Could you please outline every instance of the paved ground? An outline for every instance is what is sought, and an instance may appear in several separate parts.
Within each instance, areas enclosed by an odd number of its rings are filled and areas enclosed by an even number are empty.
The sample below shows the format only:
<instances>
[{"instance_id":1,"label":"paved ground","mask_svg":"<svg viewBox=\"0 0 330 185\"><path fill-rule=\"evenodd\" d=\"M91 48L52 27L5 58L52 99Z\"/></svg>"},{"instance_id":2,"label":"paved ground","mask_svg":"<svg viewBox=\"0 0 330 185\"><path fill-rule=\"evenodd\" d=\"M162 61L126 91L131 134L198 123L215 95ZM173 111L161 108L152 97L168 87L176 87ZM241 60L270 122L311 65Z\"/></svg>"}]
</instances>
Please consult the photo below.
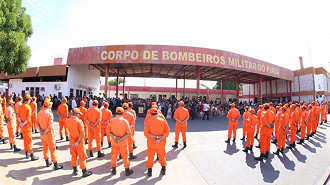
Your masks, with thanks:
<instances>
[{"instance_id":1,"label":"paved ground","mask_svg":"<svg viewBox=\"0 0 330 185\"><path fill-rule=\"evenodd\" d=\"M96 157L87 159L87 168L93 172L92 176L85 178L81 178L81 172L79 169L79 175L74 177L71 175L72 171L70 160L71 158L68 146L68 142L57 140L58 150L57 149L58 160L60 164L64 165L64 170L53 171L51 167L45 167L45 163L43 159L41 142L38 134L33 134L33 145L36 155L41 158L37 161L32 161L25 159L24 151L17 153L13 153L9 148L9 144L4 145L0 144L0 184L50 184L54 185L61 184L172 184L262 184L268 183L283 184L323 184L327 178L330 172L330 159L329 155L330 149L330 123L319 126L317 134L311 140L291 151L285 150L285 155L278 157L271 154L269 159L262 162L258 162L254 160L254 156L259 156L259 150L255 147L253 152L247 154L242 151L244 143L239 140L234 144L226 144L227 130L228 121L224 118L213 118L203 121L199 119L189 121L188 131L187 135L188 141L188 147L183 151L181 137L179 149L174 150L171 146L174 142L174 130L175 124L173 120L168 120L171 130L170 136L168 138L166 148L167 154L166 158L168 162L167 170L167 174L163 176L159 174L161 166L155 160L155 165L153 169L153 176L149 178L146 173L146 140L143 135L143 119L138 117L136 129L136 143L138 147L134 153L138 156L137 160L131 161L131 168L135 173L128 177L124 176L124 168L122 162L118 161L117 173L116 177L110 174L111 166L110 167L111 150L104 146L103 151L107 154L103 159L97 159ZM237 132L238 138L242 137L242 130L240 127ZM56 139L59 139L58 132L58 122L56 122ZM22 140L17 139L18 146L23 148ZM272 144L271 151L276 151L275 145Z\"/></svg>"}]
</instances>

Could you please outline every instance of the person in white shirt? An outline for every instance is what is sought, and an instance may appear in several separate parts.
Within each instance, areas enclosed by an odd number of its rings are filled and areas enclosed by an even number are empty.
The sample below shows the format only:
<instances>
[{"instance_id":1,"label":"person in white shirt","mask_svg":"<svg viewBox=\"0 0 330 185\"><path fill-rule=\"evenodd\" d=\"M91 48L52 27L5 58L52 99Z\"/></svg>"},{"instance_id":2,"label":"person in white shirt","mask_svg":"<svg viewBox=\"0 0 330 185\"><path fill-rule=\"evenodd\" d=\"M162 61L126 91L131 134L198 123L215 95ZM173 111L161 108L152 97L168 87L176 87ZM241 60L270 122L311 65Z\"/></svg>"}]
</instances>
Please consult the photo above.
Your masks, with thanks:
<instances>
[{"instance_id":1,"label":"person in white shirt","mask_svg":"<svg viewBox=\"0 0 330 185\"><path fill-rule=\"evenodd\" d=\"M207 116L207 120L209 120L209 116L210 104L209 106L208 102L205 101L203 105L203 113L204 111L203 119L204 121L205 116Z\"/></svg>"},{"instance_id":2,"label":"person in white shirt","mask_svg":"<svg viewBox=\"0 0 330 185\"><path fill-rule=\"evenodd\" d=\"M93 98L90 98L89 103L89 108L92 107L93 107Z\"/></svg>"},{"instance_id":3,"label":"person in white shirt","mask_svg":"<svg viewBox=\"0 0 330 185\"><path fill-rule=\"evenodd\" d=\"M77 104L74 96L72 99L72 101L71 105L72 109L77 108Z\"/></svg>"}]
</instances>

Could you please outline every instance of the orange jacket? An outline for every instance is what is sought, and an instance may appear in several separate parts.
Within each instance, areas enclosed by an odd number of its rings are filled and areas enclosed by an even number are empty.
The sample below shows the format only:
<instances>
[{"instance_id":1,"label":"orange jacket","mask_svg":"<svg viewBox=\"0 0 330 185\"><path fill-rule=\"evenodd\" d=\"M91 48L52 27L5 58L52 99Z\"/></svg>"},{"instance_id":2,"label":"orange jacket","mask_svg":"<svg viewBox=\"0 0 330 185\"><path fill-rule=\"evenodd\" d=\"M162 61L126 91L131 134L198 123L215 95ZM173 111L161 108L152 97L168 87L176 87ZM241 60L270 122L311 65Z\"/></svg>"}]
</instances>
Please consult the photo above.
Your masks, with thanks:
<instances>
[{"instance_id":1,"label":"orange jacket","mask_svg":"<svg viewBox=\"0 0 330 185\"><path fill-rule=\"evenodd\" d=\"M79 119L84 120L85 118L85 117L87 110L85 107L86 106L80 106L79 109L81 113L78 117Z\"/></svg>"},{"instance_id":2,"label":"orange jacket","mask_svg":"<svg viewBox=\"0 0 330 185\"><path fill-rule=\"evenodd\" d=\"M53 121L54 120L52 112L48 109L44 109L42 110L38 113L37 120L37 125L39 125L41 129L41 130L45 131L48 127L48 129L52 135L54 134Z\"/></svg>"},{"instance_id":3,"label":"orange jacket","mask_svg":"<svg viewBox=\"0 0 330 185\"><path fill-rule=\"evenodd\" d=\"M68 115L68 107L66 103L63 103L59 105L58 108L57 113L60 117L60 119L65 119Z\"/></svg>"},{"instance_id":4,"label":"orange jacket","mask_svg":"<svg viewBox=\"0 0 330 185\"><path fill-rule=\"evenodd\" d=\"M309 113L309 112L305 110L305 111L302 112L299 123L300 123L300 127L306 126L306 122L308 121Z\"/></svg>"},{"instance_id":5,"label":"orange jacket","mask_svg":"<svg viewBox=\"0 0 330 185\"><path fill-rule=\"evenodd\" d=\"M23 128L27 127L31 127L32 126L31 123L31 115L32 111L30 105L26 102L21 106L20 107L19 113L21 121L23 122L27 121L28 122Z\"/></svg>"},{"instance_id":6,"label":"orange jacket","mask_svg":"<svg viewBox=\"0 0 330 185\"><path fill-rule=\"evenodd\" d=\"M129 112L133 114L134 120L135 123L136 119L136 113L133 109L129 107L128 110Z\"/></svg>"},{"instance_id":7,"label":"orange jacket","mask_svg":"<svg viewBox=\"0 0 330 185\"><path fill-rule=\"evenodd\" d=\"M146 114L146 118L147 117L151 115L150 111L152 110L150 109L149 109ZM159 115L162 115L164 117L161 111L157 109Z\"/></svg>"},{"instance_id":8,"label":"orange jacket","mask_svg":"<svg viewBox=\"0 0 330 185\"><path fill-rule=\"evenodd\" d=\"M239 111L235 108L232 108L228 111L227 118L232 118L230 119L229 119L229 124L233 123L235 124L239 123L238 122L238 118L241 116ZM237 119L237 121L230 120L233 119Z\"/></svg>"},{"instance_id":9,"label":"orange jacket","mask_svg":"<svg viewBox=\"0 0 330 185\"><path fill-rule=\"evenodd\" d=\"M110 120L113 116L112 117L112 112L107 108L103 108L101 111L102 115L101 122L101 126L102 128L106 128L108 123L110 122Z\"/></svg>"},{"instance_id":10,"label":"orange jacket","mask_svg":"<svg viewBox=\"0 0 330 185\"><path fill-rule=\"evenodd\" d=\"M285 126L286 128L289 123L289 117L288 113L284 112L285 113L281 113L280 123L279 132L284 133L287 131L285 129L284 131Z\"/></svg>"},{"instance_id":11,"label":"orange jacket","mask_svg":"<svg viewBox=\"0 0 330 185\"><path fill-rule=\"evenodd\" d=\"M292 112L291 110L291 114L289 120L290 118L290 127L294 126L297 127L297 126L293 124L297 124L299 120L299 114L297 110L293 110Z\"/></svg>"},{"instance_id":12,"label":"orange jacket","mask_svg":"<svg viewBox=\"0 0 330 185\"><path fill-rule=\"evenodd\" d=\"M144 123L145 126L147 122L151 117L151 114L147 116L146 117ZM162 119L166 120L166 119L163 115L158 113L157 116L161 118Z\"/></svg>"},{"instance_id":13,"label":"orange jacket","mask_svg":"<svg viewBox=\"0 0 330 185\"><path fill-rule=\"evenodd\" d=\"M127 120L129 124L130 125L134 125L134 118L133 114L128 111L129 110L124 110L124 113L122 114L123 118Z\"/></svg>"},{"instance_id":14,"label":"orange jacket","mask_svg":"<svg viewBox=\"0 0 330 185\"><path fill-rule=\"evenodd\" d=\"M79 138L80 137L84 138L85 137L84 133L84 129L83 122L76 116L71 116L67 119L66 120L66 124L68 131L70 134L70 142L71 144L77 141ZM82 140L83 142L83 139Z\"/></svg>"},{"instance_id":15,"label":"orange jacket","mask_svg":"<svg viewBox=\"0 0 330 185\"><path fill-rule=\"evenodd\" d=\"M102 114L100 110L96 107L98 106L94 106L90 108L86 111L86 117L84 118L93 124L97 123L97 126L96 127L100 125L101 118L101 114ZM93 125L89 124L88 123L88 127L90 127Z\"/></svg>"},{"instance_id":16,"label":"orange jacket","mask_svg":"<svg viewBox=\"0 0 330 185\"><path fill-rule=\"evenodd\" d=\"M149 149L149 147L156 148L165 148L166 142L166 138L169 135L170 131L167 121L163 119L156 115L152 115L148 120L146 123L144 131L144 134L147 139L147 145ZM164 136L165 138L161 140L158 144L155 144L156 138L151 137L152 135L159 136Z\"/></svg>"},{"instance_id":17,"label":"orange jacket","mask_svg":"<svg viewBox=\"0 0 330 185\"><path fill-rule=\"evenodd\" d=\"M272 129L267 126L268 125L270 126L274 121L275 120L275 116L273 112L272 111L268 109L268 110L263 111L261 114L261 126L260 135L267 134L271 134L272 130Z\"/></svg>"},{"instance_id":18,"label":"orange jacket","mask_svg":"<svg viewBox=\"0 0 330 185\"><path fill-rule=\"evenodd\" d=\"M117 116L110 120L110 122L107 126L107 133L111 133L118 137L123 137L125 134L130 133L131 133L130 127L128 121L121 116L122 115L117 115ZM128 138L125 139L118 143L116 143L114 138L112 138L112 145L117 146L127 146L128 144Z\"/></svg>"},{"instance_id":19,"label":"orange jacket","mask_svg":"<svg viewBox=\"0 0 330 185\"><path fill-rule=\"evenodd\" d=\"M5 114L5 118L9 121L6 123L8 128L13 128L13 122L12 122L14 118L14 109L10 106L9 105L6 109Z\"/></svg>"},{"instance_id":20,"label":"orange jacket","mask_svg":"<svg viewBox=\"0 0 330 185\"><path fill-rule=\"evenodd\" d=\"M258 119L256 115L250 113L249 117L248 120L249 118L248 125L247 126L249 130L254 130L258 121Z\"/></svg>"},{"instance_id":21,"label":"orange jacket","mask_svg":"<svg viewBox=\"0 0 330 185\"><path fill-rule=\"evenodd\" d=\"M249 119L251 113L249 111L245 111L243 115L243 125L246 125L248 123L247 119Z\"/></svg>"},{"instance_id":22,"label":"orange jacket","mask_svg":"<svg viewBox=\"0 0 330 185\"><path fill-rule=\"evenodd\" d=\"M22 104L22 103L23 102L19 101L15 103L14 109L17 116L18 117L19 117L19 113L20 107Z\"/></svg>"},{"instance_id":23,"label":"orange jacket","mask_svg":"<svg viewBox=\"0 0 330 185\"><path fill-rule=\"evenodd\" d=\"M269 109L275 114L276 114L276 109L272 106L271 105Z\"/></svg>"},{"instance_id":24,"label":"orange jacket","mask_svg":"<svg viewBox=\"0 0 330 185\"><path fill-rule=\"evenodd\" d=\"M37 105L35 101L32 102L32 100L29 105L30 105L32 112L31 119L36 119L37 117L36 118L37 114Z\"/></svg>"}]
</instances>

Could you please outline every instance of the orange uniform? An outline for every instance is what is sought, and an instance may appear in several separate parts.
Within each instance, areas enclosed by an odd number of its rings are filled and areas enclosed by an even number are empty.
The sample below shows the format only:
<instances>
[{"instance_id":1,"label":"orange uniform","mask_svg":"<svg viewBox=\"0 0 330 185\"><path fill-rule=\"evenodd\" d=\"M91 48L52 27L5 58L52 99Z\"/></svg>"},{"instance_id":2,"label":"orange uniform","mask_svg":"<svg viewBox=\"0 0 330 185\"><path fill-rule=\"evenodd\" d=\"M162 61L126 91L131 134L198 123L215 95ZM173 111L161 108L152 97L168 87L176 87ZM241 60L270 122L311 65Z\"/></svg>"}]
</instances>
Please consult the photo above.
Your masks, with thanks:
<instances>
[{"instance_id":1,"label":"orange uniform","mask_svg":"<svg viewBox=\"0 0 330 185\"><path fill-rule=\"evenodd\" d=\"M296 140L296 135L298 128L299 114L297 110L295 109L291 111L291 114L289 119L290 125L290 144L293 144Z\"/></svg>"},{"instance_id":2,"label":"orange uniform","mask_svg":"<svg viewBox=\"0 0 330 185\"><path fill-rule=\"evenodd\" d=\"M175 134L175 142L178 142L179 138L180 131L182 134L183 143L184 142L186 142L186 134L187 126L187 122L186 120L183 124L176 121ZM177 119L181 121L183 121L189 118L189 113L187 109L186 109L182 106L179 107L179 108L175 110L173 118Z\"/></svg>"},{"instance_id":3,"label":"orange uniform","mask_svg":"<svg viewBox=\"0 0 330 185\"><path fill-rule=\"evenodd\" d=\"M129 106L128 111L133 114L134 120L134 127L132 128L131 126L131 134L133 136L131 136L134 144L135 142L134 136L135 134L135 126L136 118L136 114L135 110L134 110L130 107Z\"/></svg>"},{"instance_id":4,"label":"orange uniform","mask_svg":"<svg viewBox=\"0 0 330 185\"><path fill-rule=\"evenodd\" d=\"M260 131L261 123L261 114L263 110L263 108L260 108L257 113L258 123L257 121L257 126L256 135L258 135Z\"/></svg>"},{"instance_id":5,"label":"orange uniform","mask_svg":"<svg viewBox=\"0 0 330 185\"><path fill-rule=\"evenodd\" d=\"M85 138L83 139L87 139L88 133L88 127L86 122L85 117L87 110L85 107L86 106L80 106L79 109L81 113L82 114L79 114L78 118L83 122L84 130L85 134L84 132Z\"/></svg>"},{"instance_id":6,"label":"orange uniform","mask_svg":"<svg viewBox=\"0 0 330 185\"><path fill-rule=\"evenodd\" d=\"M313 133L317 131L317 126L319 118L318 119L319 115L319 111L317 107L319 106L314 106L313 109L313 118L312 131Z\"/></svg>"},{"instance_id":7,"label":"orange uniform","mask_svg":"<svg viewBox=\"0 0 330 185\"><path fill-rule=\"evenodd\" d=\"M247 149L248 147L252 147L254 143L254 136L255 130L258 120L257 116L251 113L248 114L250 114L248 119L247 126L247 141L246 145Z\"/></svg>"},{"instance_id":8,"label":"orange uniform","mask_svg":"<svg viewBox=\"0 0 330 185\"><path fill-rule=\"evenodd\" d=\"M77 159L79 156L80 167L82 170L86 169L86 152L84 142L84 137L85 139L84 133L84 129L83 122L76 116L70 116L66 121L67 128L69 133L70 133L70 152L72 157L71 159L71 163L73 167L77 167ZM77 147L75 149L73 146L74 143L77 142L80 137L82 138Z\"/></svg>"},{"instance_id":9,"label":"orange uniform","mask_svg":"<svg viewBox=\"0 0 330 185\"><path fill-rule=\"evenodd\" d=\"M95 136L96 145L97 147L97 151L101 151L101 129L100 125L101 117L101 111L96 107L98 106L94 105L92 107L88 109L86 113L86 117L85 117L88 124L88 150L91 151L92 151L92 143Z\"/></svg>"},{"instance_id":10,"label":"orange uniform","mask_svg":"<svg viewBox=\"0 0 330 185\"><path fill-rule=\"evenodd\" d=\"M282 111L280 110L276 113L275 118L275 124L274 128L275 132L275 139L278 139L279 129L280 125L280 121L282 113Z\"/></svg>"},{"instance_id":11,"label":"orange uniform","mask_svg":"<svg viewBox=\"0 0 330 185\"><path fill-rule=\"evenodd\" d=\"M117 115L117 116L110 120L110 122L107 127L107 133L111 133L117 137L122 137L127 134L130 134L130 127L128 121L121 116L122 115ZM112 142L112 153L111 164L112 168L117 166L117 160L118 154L120 151L124 165L125 168L129 168L130 164L128 160L128 149L127 151L128 145L128 137L120 142L116 143L116 142ZM115 138L110 138L113 140L111 141L115 141Z\"/></svg>"},{"instance_id":12,"label":"orange uniform","mask_svg":"<svg viewBox=\"0 0 330 185\"><path fill-rule=\"evenodd\" d=\"M32 132L31 115L32 111L30 106L26 101L21 107L20 105L19 116L22 122L21 124L25 122L28 122L22 128L21 126L21 131L23 135L24 144L24 148L25 152L29 152L31 154L33 153L32 146Z\"/></svg>"},{"instance_id":13,"label":"orange uniform","mask_svg":"<svg viewBox=\"0 0 330 185\"><path fill-rule=\"evenodd\" d=\"M270 109L263 111L261 115L261 120L260 137L260 150L261 154L264 154L266 150L268 153L270 150L271 137L272 133L272 128L270 128L275 119L275 115L274 114Z\"/></svg>"},{"instance_id":14,"label":"orange uniform","mask_svg":"<svg viewBox=\"0 0 330 185\"><path fill-rule=\"evenodd\" d=\"M14 109L10 106L9 106L6 108L5 117L7 121L6 123L9 136L9 143L13 144L11 145L16 145L14 133L13 127L14 115Z\"/></svg>"},{"instance_id":15,"label":"orange uniform","mask_svg":"<svg viewBox=\"0 0 330 185\"><path fill-rule=\"evenodd\" d=\"M1 103L0 106L0 138L3 139L4 139L4 127L3 123L4 115L5 112L3 112Z\"/></svg>"},{"instance_id":16,"label":"orange uniform","mask_svg":"<svg viewBox=\"0 0 330 185\"><path fill-rule=\"evenodd\" d=\"M243 121L242 125L243 133L243 137L244 139L248 131L248 119L250 115L249 111L247 110L246 109L243 115Z\"/></svg>"},{"instance_id":17,"label":"orange uniform","mask_svg":"<svg viewBox=\"0 0 330 185\"><path fill-rule=\"evenodd\" d=\"M148 168L152 168L153 166L153 162L156 151L160 162L161 166L166 166L167 164L165 157L166 155L165 147L166 143L166 139L169 135L170 131L167 121L156 115L152 115L151 117L146 123L144 130L144 134L147 139L147 154L148 158L146 166ZM158 139L154 137L151 136L161 137L162 135L164 138L160 140L156 145L155 141Z\"/></svg>"},{"instance_id":18,"label":"orange uniform","mask_svg":"<svg viewBox=\"0 0 330 185\"><path fill-rule=\"evenodd\" d=\"M47 129L48 131L48 132L42 135L43 134L40 134L43 147L43 151L44 159L47 160L49 159L49 152L50 150L51 159L53 163L57 163L56 148L54 134L53 122L54 122L53 114L52 114L51 110L47 109L43 109L38 113L37 118L37 126L40 127L41 130L45 132Z\"/></svg>"},{"instance_id":19,"label":"orange uniform","mask_svg":"<svg viewBox=\"0 0 330 185\"><path fill-rule=\"evenodd\" d=\"M36 101L31 101L29 105L30 105L32 112L31 117L32 129L36 130L37 114L37 105Z\"/></svg>"},{"instance_id":20,"label":"orange uniform","mask_svg":"<svg viewBox=\"0 0 330 185\"><path fill-rule=\"evenodd\" d=\"M289 116L287 112L285 111L286 112L281 112L280 119L279 129L278 134L279 132L278 137L278 147L276 148L281 149L285 148L286 135L287 130L286 128L288 127L289 121Z\"/></svg>"},{"instance_id":21,"label":"orange uniform","mask_svg":"<svg viewBox=\"0 0 330 185\"><path fill-rule=\"evenodd\" d=\"M134 125L135 123L133 114L128 111L129 110L124 110L124 113L122 114L123 118L127 120L130 126L131 132L130 131L131 135L128 138L128 149L129 153L133 153L133 140L132 135L133 137L132 132L133 134L132 130L134 129L135 125Z\"/></svg>"},{"instance_id":22,"label":"orange uniform","mask_svg":"<svg viewBox=\"0 0 330 185\"><path fill-rule=\"evenodd\" d=\"M101 141L102 143L104 139L104 135L106 134L108 143L110 143L111 142L109 134L106 131L107 126L110 122L110 118L111 120L113 116L112 117L112 112L106 107L101 110L102 115L101 122Z\"/></svg>"},{"instance_id":23,"label":"orange uniform","mask_svg":"<svg viewBox=\"0 0 330 185\"><path fill-rule=\"evenodd\" d=\"M309 108L308 112L307 127L307 137L309 137L311 135L312 131L312 129L314 121L313 119L315 119L314 117L314 113L312 108Z\"/></svg>"},{"instance_id":24,"label":"orange uniform","mask_svg":"<svg viewBox=\"0 0 330 185\"><path fill-rule=\"evenodd\" d=\"M327 121L328 108L328 104L326 101L325 106L324 110L325 108L324 112L325 110L324 114L325 124Z\"/></svg>"},{"instance_id":25,"label":"orange uniform","mask_svg":"<svg viewBox=\"0 0 330 185\"><path fill-rule=\"evenodd\" d=\"M2 109L3 113L5 113L6 107L6 98L5 95L2 99L3 99L2 102ZM0 97L1 98L1 94Z\"/></svg>"},{"instance_id":26,"label":"orange uniform","mask_svg":"<svg viewBox=\"0 0 330 185\"><path fill-rule=\"evenodd\" d=\"M59 116L59 133L61 137L63 135L62 131L64 127L64 129L66 138L67 136L68 138L68 131L66 125L66 120L68 116L68 104L67 106L66 102L64 102L58 106L58 110L57 113Z\"/></svg>"},{"instance_id":27,"label":"orange uniform","mask_svg":"<svg viewBox=\"0 0 330 185\"><path fill-rule=\"evenodd\" d=\"M301 133L301 139L305 139L306 133L306 128L308 120L309 114L309 112L305 110L306 111L302 111L299 123L300 123Z\"/></svg>"},{"instance_id":28,"label":"orange uniform","mask_svg":"<svg viewBox=\"0 0 330 185\"><path fill-rule=\"evenodd\" d=\"M321 108L320 107L318 103L315 108L316 110L316 127L320 121Z\"/></svg>"},{"instance_id":29,"label":"orange uniform","mask_svg":"<svg viewBox=\"0 0 330 185\"><path fill-rule=\"evenodd\" d=\"M325 105L327 104L323 103L320 105L322 105L321 110L321 117L320 122L322 125L323 121L324 119L325 121L325 116L326 112Z\"/></svg>"},{"instance_id":30,"label":"orange uniform","mask_svg":"<svg viewBox=\"0 0 330 185\"><path fill-rule=\"evenodd\" d=\"M236 137L236 133L238 121L238 118L241 116L239 111L235 108L233 107L228 111L227 118L229 118L228 135L228 139L230 139L232 135L233 132L233 134L234 140ZM235 119L237 121L234 121ZM233 118L234 120L232 120Z\"/></svg>"},{"instance_id":31,"label":"orange uniform","mask_svg":"<svg viewBox=\"0 0 330 185\"><path fill-rule=\"evenodd\" d=\"M17 103L16 101L14 108L16 115L16 132L18 133L20 129L19 125L20 123L19 118L19 114L20 106L22 105L22 101L18 101Z\"/></svg>"}]
</instances>

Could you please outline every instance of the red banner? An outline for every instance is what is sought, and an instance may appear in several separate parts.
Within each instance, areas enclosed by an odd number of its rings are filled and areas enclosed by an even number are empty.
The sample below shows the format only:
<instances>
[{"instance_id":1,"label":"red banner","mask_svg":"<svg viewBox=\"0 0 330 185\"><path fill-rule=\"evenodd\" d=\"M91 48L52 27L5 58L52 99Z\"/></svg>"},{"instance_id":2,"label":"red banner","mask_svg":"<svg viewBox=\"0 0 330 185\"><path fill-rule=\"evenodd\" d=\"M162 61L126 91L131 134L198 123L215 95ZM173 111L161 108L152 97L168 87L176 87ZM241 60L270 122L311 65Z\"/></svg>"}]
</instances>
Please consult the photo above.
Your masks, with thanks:
<instances>
[{"instance_id":1,"label":"red banner","mask_svg":"<svg viewBox=\"0 0 330 185\"><path fill-rule=\"evenodd\" d=\"M171 65L175 64L184 65L193 65L215 67L239 70L264 75L292 81L294 77L293 71L260 60L226 51L212 49L192 47L180 46L147 45L112 45L108 46L101 46L77 48L73 48L69 49L67 65L86 64L122 63L136 63L159 64L167 64Z\"/></svg>"}]
</instances>

